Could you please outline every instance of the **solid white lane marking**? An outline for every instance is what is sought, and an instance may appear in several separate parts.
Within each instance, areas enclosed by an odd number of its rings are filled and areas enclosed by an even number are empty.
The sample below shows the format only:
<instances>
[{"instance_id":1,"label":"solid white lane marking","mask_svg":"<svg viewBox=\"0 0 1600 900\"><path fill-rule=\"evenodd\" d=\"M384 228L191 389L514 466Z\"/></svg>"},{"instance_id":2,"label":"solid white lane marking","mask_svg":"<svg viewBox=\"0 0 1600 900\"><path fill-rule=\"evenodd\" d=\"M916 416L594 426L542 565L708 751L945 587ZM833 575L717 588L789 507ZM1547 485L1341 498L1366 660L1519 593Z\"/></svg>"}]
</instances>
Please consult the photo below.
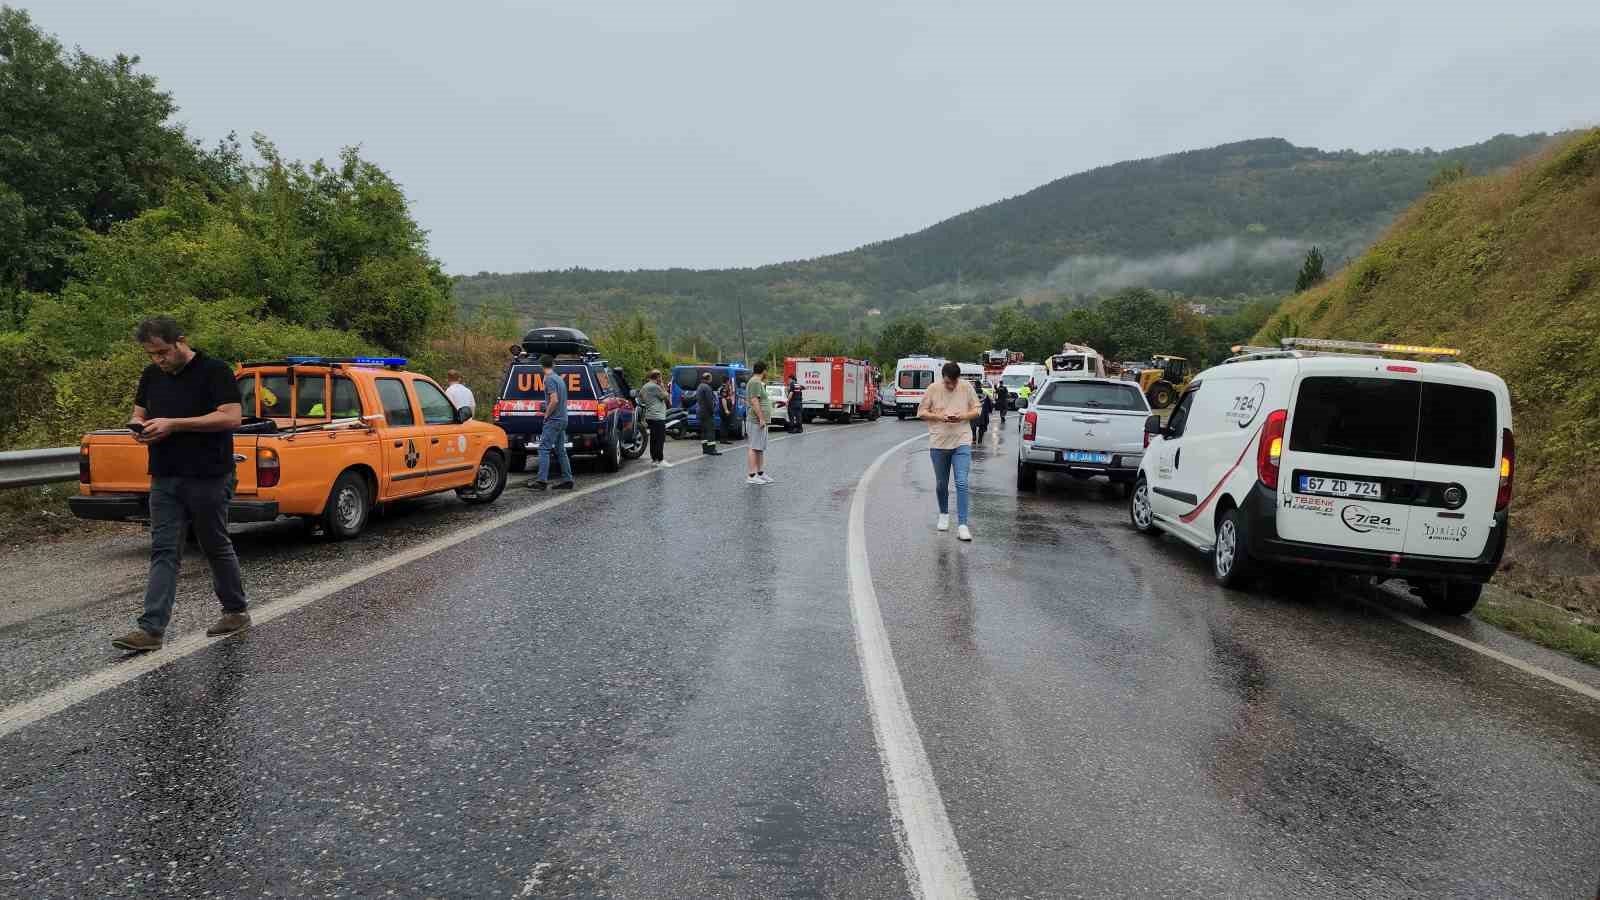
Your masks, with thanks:
<instances>
[{"instance_id":1,"label":"solid white lane marking","mask_svg":"<svg viewBox=\"0 0 1600 900\"><path fill-rule=\"evenodd\" d=\"M497 516L330 579L324 580L288 595L251 606L252 627L263 625L343 590L486 533L549 510L578 498L662 471L645 467L638 471ZM149 652L79 678L43 694L0 711L0 738L5 736L230 637L208 637L201 631L166 644L161 650ZM674 464L674 468L713 457L702 454ZM793 434L772 438L770 443L781 442Z\"/></svg>"},{"instance_id":2,"label":"solid white lane marking","mask_svg":"<svg viewBox=\"0 0 1600 900\"><path fill-rule=\"evenodd\" d=\"M1572 691L1593 700L1600 701L1600 689L1591 686L1543 668L1500 651L1475 642L1421 621L1410 616L1363 597L1358 597L1362 604L1399 622L1452 643L1536 677Z\"/></svg>"},{"instance_id":3,"label":"solid white lane marking","mask_svg":"<svg viewBox=\"0 0 1600 900\"><path fill-rule=\"evenodd\" d=\"M894 445L877 458L863 473L854 491L849 516L847 546L851 608L871 718L888 789L889 805L902 858L913 895L927 898L976 898L976 893L948 816L905 694L879 608L866 552L865 503L871 480L884 462L912 443L927 437L926 433Z\"/></svg>"}]
</instances>

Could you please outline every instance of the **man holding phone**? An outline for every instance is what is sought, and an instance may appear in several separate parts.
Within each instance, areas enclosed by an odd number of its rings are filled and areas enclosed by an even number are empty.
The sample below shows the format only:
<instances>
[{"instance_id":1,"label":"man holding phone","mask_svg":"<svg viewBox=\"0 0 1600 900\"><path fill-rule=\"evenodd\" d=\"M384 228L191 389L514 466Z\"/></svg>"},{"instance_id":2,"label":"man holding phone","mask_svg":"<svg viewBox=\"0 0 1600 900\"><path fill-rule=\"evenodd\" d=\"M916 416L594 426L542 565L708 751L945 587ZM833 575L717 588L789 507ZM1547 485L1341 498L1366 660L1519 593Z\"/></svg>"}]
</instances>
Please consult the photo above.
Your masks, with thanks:
<instances>
[{"instance_id":1,"label":"man holding phone","mask_svg":"<svg viewBox=\"0 0 1600 900\"><path fill-rule=\"evenodd\" d=\"M152 360L140 378L129 428L147 448L151 481L149 501L152 546L150 576L138 629L111 642L118 649L136 652L160 649L174 607L184 534L191 526L208 559L214 588L224 613L206 632L213 636L234 633L251 624L238 561L227 531L228 509L236 483L232 433L242 422L241 395L230 366L189 347L186 336L172 318L161 316L141 321L134 336Z\"/></svg>"},{"instance_id":2,"label":"man holding phone","mask_svg":"<svg viewBox=\"0 0 1600 900\"><path fill-rule=\"evenodd\" d=\"M918 418L928 423L930 434L930 451L936 482L936 495L939 511L936 528L940 531L949 531L948 489L951 472L954 468L957 498L958 539L971 542L972 537L968 523L969 504L968 481L972 456L972 429L969 423L981 415L981 406L972 385L960 377L961 371L958 363L948 361L941 369L942 381L929 386L918 409Z\"/></svg>"}]
</instances>

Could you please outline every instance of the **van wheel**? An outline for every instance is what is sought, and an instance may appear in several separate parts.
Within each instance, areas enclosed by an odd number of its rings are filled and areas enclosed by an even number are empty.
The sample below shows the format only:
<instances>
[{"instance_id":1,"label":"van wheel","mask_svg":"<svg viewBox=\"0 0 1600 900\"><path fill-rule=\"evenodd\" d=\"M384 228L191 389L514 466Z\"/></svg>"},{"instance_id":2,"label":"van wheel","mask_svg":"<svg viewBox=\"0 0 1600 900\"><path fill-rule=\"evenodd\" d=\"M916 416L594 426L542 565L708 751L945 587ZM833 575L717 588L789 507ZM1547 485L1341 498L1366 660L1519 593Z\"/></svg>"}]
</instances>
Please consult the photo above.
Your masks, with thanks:
<instances>
[{"instance_id":1,"label":"van wheel","mask_svg":"<svg viewBox=\"0 0 1600 900\"><path fill-rule=\"evenodd\" d=\"M1437 581L1414 586L1417 593L1431 612L1447 615L1465 615L1475 607L1481 596L1483 585L1476 583Z\"/></svg>"},{"instance_id":2,"label":"van wheel","mask_svg":"<svg viewBox=\"0 0 1600 900\"><path fill-rule=\"evenodd\" d=\"M1229 509L1219 523L1213 549L1213 571L1217 582L1226 588L1243 588L1251 579L1254 567L1249 555L1243 516L1238 509Z\"/></svg>"},{"instance_id":3,"label":"van wheel","mask_svg":"<svg viewBox=\"0 0 1600 900\"><path fill-rule=\"evenodd\" d=\"M346 471L339 476L331 490L322 515L323 530L329 537L339 540L354 538L362 532L369 520L371 508L371 499L366 479L355 471Z\"/></svg>"},{"instance_id":4,"label":"van wheel","mask_svg":"<svg viewBox=\"0 0 1600 900\"><path fill-rule=\"evenodd\" d=\"M1017 468L1017 486L1019 491L1026 491L1033 492L1037 490L1038 471L1036 467L1019 461Z\"/></svg>"},{"instance_id":5,"label":"van wheel","mask_svg":"<svg viewBox=\"0 0 1600 900\"><path fill-rule=\"evenodd\" d=\"M499 452L491 450L485 454L475 474L474 482L471 486L457 489L456 493L464 502L475 504L488 504L498 498L505 488L507 481L507 473L504 461Z\"/></svg>"},{"instance_id":6,"label":"van wheel","mask_svg":"<svg viewBox=\"0 0 1600 900\"><path fill-rule=\"evenodd\" d=\"M1142 476L1133 487L1130 496L1130 521L1137 532L1147 535L1155 535L1157 531L1154 521L1147 481Z\"/></svg>"}]
</instances>

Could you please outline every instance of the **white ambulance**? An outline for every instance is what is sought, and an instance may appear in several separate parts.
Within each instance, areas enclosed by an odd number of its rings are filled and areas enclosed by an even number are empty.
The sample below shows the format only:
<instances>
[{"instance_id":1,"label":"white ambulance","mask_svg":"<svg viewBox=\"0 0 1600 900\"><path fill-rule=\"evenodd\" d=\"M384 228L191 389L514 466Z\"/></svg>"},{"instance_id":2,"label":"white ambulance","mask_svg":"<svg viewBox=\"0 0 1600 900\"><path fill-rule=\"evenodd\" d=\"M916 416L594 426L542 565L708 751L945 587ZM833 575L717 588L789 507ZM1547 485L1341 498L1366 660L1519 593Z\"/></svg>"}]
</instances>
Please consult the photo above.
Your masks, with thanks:
<instances>
[{"instance_id":1,"label":"white ambulance","mask_svg":"<svg viewBox=\"0 0 1600 900\"><path fill-rule=\"evenodd\" d=\"M927 390L940 375L940 370L944 364L945 359L921 355L901 359L897 362L894 386L894 392L897 418L902 420L915 415Z\"/></svg>"},{"instance_id":2,"label":"white ambulance","mask_svg":"<svg viewBox=\"0 0 1600 900\"><path fill-rule=\"evenodd\" d=\"M1262 564L1332 567L1407 581L1431 610L1454 615L1469 612L1499 564L1506 542L1515 458L1508 389L1499 377L1457 362L1421 361L1457 357L1450 348L1291 338L1279 350L1254 348L1196 377L1165 424L1152 415L1145 425L1150 438L1130 500L1131 523L1142 533L1165 531L1212 556L1215 578L1225 586L1241 586Z\"/></svg>"}]
</instances>

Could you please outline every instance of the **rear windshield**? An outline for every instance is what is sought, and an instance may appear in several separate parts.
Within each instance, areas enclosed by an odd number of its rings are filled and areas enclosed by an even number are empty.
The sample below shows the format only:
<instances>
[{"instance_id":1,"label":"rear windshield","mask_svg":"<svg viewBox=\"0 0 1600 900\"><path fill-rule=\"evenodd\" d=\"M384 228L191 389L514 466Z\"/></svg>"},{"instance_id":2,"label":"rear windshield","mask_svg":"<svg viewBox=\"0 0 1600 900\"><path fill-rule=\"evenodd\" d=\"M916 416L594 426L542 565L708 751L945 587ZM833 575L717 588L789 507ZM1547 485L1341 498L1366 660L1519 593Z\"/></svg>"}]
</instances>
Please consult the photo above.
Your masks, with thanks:
<instances>
[{"instance_id":1,"label":"rear windshield","mask_svg":"<svg viewBox=\"0 0 1600 900\"><path fill-rule=\"evenodd\" d=\"M539 365L512 365L502 394L505 399L544 399L543 373ZM556 364L555 371L566 380L569 399L593 399L590 370L585 364Z\"/></svg>"},{"instance_id":2,"label":"rear windshield","mask_svg":"<svg viewBox=\"0 0 1600 900\"><path fill-rule=\"evenodd\" d=\"M1460 466L1493 467L1498 429L1493 394L1487 390L1444 384L1430 384L1394 379L1331 377L1310 377L1302 381L1289 444L1293 451Z\"/></svg>"},{"instance_id":3,"label":"rear windshield","mask_svg":"<svg viewBox=\"0 0 1600 900\"><path fill-rule=\"evenodd\" d=\"M1051 367L1058 372L1080 372L1085 370L1087 358L1080 355L1066 355L1053 358Z\"/></svg>"},{"instance_id":4,"label":"rear windshield","mask_svg":"<svg viewBox=\"0 0 1600 900\"><path fill-rule=\"evenodd\" d=\"M709 366L701 367L686 367L674 369L672 377L677 387L684 392L691 392L697 389L702 373L710 372L711 376L710 383L713 389L720 390L727 379L727 370L722 370ZM741 385L749 379L749 374L741 371L736 380L737 385Z\"/></svg>"},{"instance_id":5,"label":"rear windshield","mask_svg":"<svg viewBox=\"0 0 1600 900\"><path fill-rule=\"evenodd\" d=\"M1147 408L1138 389L1128 385L1079 381L1075 382L1059 382L1048 385L1037 405L1104 409L1145 412Z\"/></svg>"},{"instance_id":6,"label":"rear windshield","mask_svg":"<svg viewBox=\"0 0 1600 900\"><path fill-rule=\"evenodd\" d=\"M927 389L933 382L935 373L931 370L920 370L901 370L898 375L898 386L903 389L914 390Z\"/></svg>"}]
</instances>

